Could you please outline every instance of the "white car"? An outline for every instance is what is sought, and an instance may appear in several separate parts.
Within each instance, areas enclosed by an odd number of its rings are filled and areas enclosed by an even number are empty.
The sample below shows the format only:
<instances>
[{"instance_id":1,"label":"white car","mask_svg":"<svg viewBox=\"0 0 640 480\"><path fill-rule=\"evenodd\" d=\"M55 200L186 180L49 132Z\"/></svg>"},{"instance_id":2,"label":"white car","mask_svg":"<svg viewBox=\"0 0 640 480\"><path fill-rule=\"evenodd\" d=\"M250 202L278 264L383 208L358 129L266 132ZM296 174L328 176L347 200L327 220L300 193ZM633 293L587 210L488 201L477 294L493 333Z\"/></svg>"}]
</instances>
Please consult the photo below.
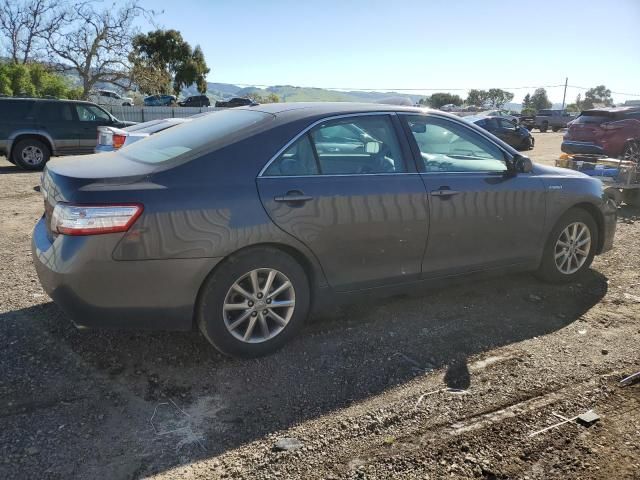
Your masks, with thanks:
<instances>
[{"instance_id":1,"label":"white car","mask_svg":"<svg viewBox=\"0 0 640 480\"><path fill-rule=\"evenodd\" d=\"M90 93L88 100L99 105L118 106L133 106L133 99L130 97L124 97L113 91L107 90L97 90Z\"/></svg>"},{"instance_id":2,"label":"white car","mask_svg":"<svg viewBox=\"0 0 640 480\"><path fill-rule=\"evenodd\" d=\"M97 145L94 151L95 153L115 151L152 135L177 125L191 121L194 118L207 114L208 112L184 118L170 118L154 120L137 124L124 128L119 128L107 126L98 127L98 134Z\"/></svg>"}]
</instances>

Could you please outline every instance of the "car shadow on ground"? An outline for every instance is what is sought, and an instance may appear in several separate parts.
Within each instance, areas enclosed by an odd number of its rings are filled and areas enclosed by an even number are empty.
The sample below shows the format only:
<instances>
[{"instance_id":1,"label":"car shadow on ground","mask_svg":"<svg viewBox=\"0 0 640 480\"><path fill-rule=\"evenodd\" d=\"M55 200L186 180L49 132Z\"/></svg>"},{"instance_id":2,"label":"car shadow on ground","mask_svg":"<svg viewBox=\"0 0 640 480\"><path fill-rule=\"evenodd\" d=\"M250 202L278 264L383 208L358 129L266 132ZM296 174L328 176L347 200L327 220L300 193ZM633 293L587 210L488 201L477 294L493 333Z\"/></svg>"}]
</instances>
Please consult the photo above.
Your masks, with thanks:
<instances>
[{"instance_id":1,"label":"car shadow on ground","mask_svg":"<svg viewBox=\"0 0 640 480\"><path fill-rule=\"evenodd\" d=\"M136 421L126 420L132 429L149 429L149 418L157 405L170 399L196 419L202 445L194 445L189 454L192 459L211 457L250 441L363 400L437 369L445 370L443 386L465 390L475 383L466 361L470 357L500 347L554 332L576 321L607 293L607 278L592 269L580 283L559 286L543 284L526 274L509 275L488 280L470 280L445 288L424 290L399 297L362 301L342 307L327 305L323 315L312 319L297 339L277 353L261 359L237 360L226 358L216 352L198 332L175 333L163 332L77 331L52 302L19 311L21 317L34 319L53 340L71 355L79 357L78 368L89 374L94 373L148 406L148 411ZM155 470L169 468L178 461L177 455L163 460L167 465L154 465ZM182 453L191 447L180 444Z\"/></svg>"},{"instance_id":2,"label":"car shadow on ground","mask_svg":"<svg viewBox=\"0 0 640 480\"><path fill-rule=\"evenodd\" d=\"M4 165L0 166L0 175L6 174L23 173L23 174L32 172L25 170L15 165L10 164L8 165Z\"/></svg>"}]
</instances>

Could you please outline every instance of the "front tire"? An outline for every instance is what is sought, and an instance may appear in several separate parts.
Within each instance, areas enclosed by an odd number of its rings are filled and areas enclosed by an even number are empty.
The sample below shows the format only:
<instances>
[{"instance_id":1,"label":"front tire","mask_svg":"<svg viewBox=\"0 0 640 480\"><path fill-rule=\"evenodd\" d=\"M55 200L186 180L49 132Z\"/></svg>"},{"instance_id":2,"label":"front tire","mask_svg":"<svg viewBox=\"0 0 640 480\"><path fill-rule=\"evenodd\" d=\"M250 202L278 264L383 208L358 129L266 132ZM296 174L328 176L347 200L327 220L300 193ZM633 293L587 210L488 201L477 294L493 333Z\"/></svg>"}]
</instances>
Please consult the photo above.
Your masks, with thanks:
<instances>
[{"instance_id":1,"label":"front tire","mask_svg":"<svg viewBox=\"0 0 640 480\"><path fill-rule=\"evenodd\" d=\"M566 283L576 280L589 268L593 260L598 242L598 232L596 222L588 212L579 208L571 208L558 221L551 232L546 242L541 263L535 275L542 280L553 283Z\"/></svg>"},{"instance_id":2,"label":"front tire","mask_svg":"<svg viewBox=\"0 0 640 480\"><path fill-rule=\"evenodd\" d=\"M230 356L244 358L258 357L274 352L291 339L303 325L309 312L310 298L309 282L305 271L293 257L276 248L266 247L243 251L225 260L204 283L196 311L196 318L201 331L210 343L221 352Z\"/></svg>"},{"instance_id":3,"label":"front tire","mask_svg":"<svg viewBox=\"0 0 640 480\"><path fill-rule=\"evenodd\" d=\"M622 159L634 162L640 165L640 141L636 140L632 140L627 142L624 147L621 156Z\"/></svg>"},{"instance_id":4,"label":"front tire","mask_svg":"<svg viewBox=\"0 0 640 480\"><path fill-rule=\"evenodd\" d=\"M548 123L546 122L544 122L540 127L539 129L541 133L543 133L547 132L548 128Z\"/></svg>"},{"instance_id":5,"label":"front tire","mask_svg":"<svg viewBox=\"0 0 640 480\"><path fill-rule=\"evenodd\" d=\"M43 142L35 138L27 138L19 141L12 149L12 159L15 164L26 170L42 170L49 159L51 153L49 147Z\"/></svg>"}]
</instances>

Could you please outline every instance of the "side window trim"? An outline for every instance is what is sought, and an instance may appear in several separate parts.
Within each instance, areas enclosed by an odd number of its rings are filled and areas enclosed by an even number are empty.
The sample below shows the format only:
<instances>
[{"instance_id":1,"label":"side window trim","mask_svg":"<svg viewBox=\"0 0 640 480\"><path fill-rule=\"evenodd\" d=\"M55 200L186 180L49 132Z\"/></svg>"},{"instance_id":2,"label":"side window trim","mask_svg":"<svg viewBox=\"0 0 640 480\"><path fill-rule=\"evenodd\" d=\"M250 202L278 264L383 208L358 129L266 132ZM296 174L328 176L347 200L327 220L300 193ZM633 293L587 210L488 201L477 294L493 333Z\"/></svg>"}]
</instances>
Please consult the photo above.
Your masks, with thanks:
<instances>
[{"instance_id":1,"label":"side window trim","mask_svg":"<svg viewBox=\"0 0 640 480\"><path fill-rule=\"evenodd\" d=\"M305 128L289 141L268 160L258 174L257 177L272 178L272 176L264 174L275 160L276 160L296 142L304 136L310 133L313 128L323 123L330 121L354 117L382 115L388 116L393 125L393 116L397 115L397 112L391 111L371 111L373 112L350 113L348 114L334 115L317 120ZM334 174L302 175L305 176L326 176L324 177L339 176L370 175L389 175L389 173L367 173L363 174ZM401 146L403 140L397 133L394 126L393 132L396 137ZM310 136L309 139L314 147L314 152L319 167L319 161L313 140ZM404 175L413 173L407 167L407 172L399 173ZM274 178L282 178L280 175Z\"/></svg>"},{"instance_id":2,"label":"side window trim","mask_svg":"<svg viewBox=\"0 0 640 480\"><path fill-rule=\"evenodd\" d=\"M416 140L409 128L408 122L406 118L402 118L401 123L413 154L415 166L420 174L427 175L439 175L444 173L448 174L479 174L486 175L488 174L495 175L496 171L486 170L488 171L460 172L427 172ZM460 121L456 121L444 116L430 113L398 112L398 116L406 117L409 116L417 116L425 118L423 119L435 118L439 120L453 123L466 129L480 136L500 150L509 169L510 169L513 161L513 155L482 132L477 131L473 128Z\"/></svg>"}]
</instances>

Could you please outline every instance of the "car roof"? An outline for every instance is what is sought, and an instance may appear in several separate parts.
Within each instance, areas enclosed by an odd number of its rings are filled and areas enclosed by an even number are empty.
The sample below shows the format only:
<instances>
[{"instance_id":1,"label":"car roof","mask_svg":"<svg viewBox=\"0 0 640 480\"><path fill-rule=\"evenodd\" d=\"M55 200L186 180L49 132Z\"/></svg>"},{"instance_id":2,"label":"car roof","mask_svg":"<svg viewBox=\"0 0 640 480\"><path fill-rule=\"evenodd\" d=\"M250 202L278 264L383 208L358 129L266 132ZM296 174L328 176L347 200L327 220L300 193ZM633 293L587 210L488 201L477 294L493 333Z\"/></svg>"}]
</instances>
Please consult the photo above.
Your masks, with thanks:
<instances>
[{"instance_id":1,"label":"car roof","mask_svg":"<svg viewBox=\"0 0 640 480\"><path fill-rule=\"evenodd\" d=\"M583 111L586 112L603 112L618 113L631 112L640 111L640 107L634 106L622 106L620 107L613 107L595 108Z\"/></svg>"},{"instance_id":2,"label":"car roof","mask_svg":"<svg viewBox=\"0 0 640 480\"><path fill-rule=\"evenodd\" d=\"M277 116L295 111L299 117L312 117L318 115L335 115L355 113L380 112L395 112L404 111L412 113L423 113L426 109L415 107L408 107L396 105L367 103L341 102L288 102L286 103L279 103L261 104L253 106L248 106L236 107L237 109L252 110L259 111Z\"/></svg>"},{"instance_id":3,"label":"car roof","mask_svg":"<svg viewBox=\"0 0 640 480\"><path fill-rule=\"evenodd\" d=\"M97 105L94 103L89 101L77 100L65 99L43 98L18 97L0 97L0 100L25 101L47 102L68 103L76 103L92 105Z\"/></svg>"}]
</instances>

